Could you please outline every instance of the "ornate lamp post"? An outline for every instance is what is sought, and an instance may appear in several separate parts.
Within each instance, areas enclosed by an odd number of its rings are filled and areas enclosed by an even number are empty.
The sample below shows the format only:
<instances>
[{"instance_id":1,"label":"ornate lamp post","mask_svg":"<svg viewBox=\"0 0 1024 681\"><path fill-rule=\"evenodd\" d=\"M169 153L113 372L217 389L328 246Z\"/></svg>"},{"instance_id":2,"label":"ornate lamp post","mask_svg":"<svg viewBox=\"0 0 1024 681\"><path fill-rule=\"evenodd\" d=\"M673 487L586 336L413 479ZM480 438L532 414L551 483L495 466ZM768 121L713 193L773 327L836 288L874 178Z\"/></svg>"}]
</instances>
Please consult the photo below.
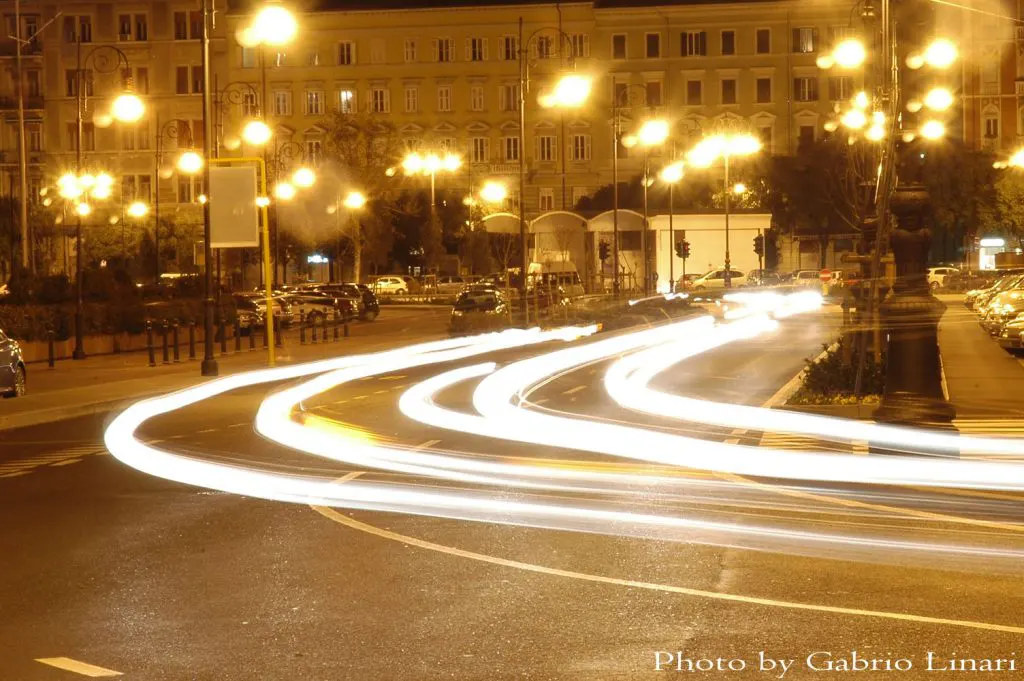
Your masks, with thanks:
<instances>
[{"instance_id":1,"label":"ornate lamp post","mask_svg":"<svg viewBox=\"0 0 1024 681\"><path fill-rule=\"evenodd\" d=\"M82 173L83 149L83 119L87 105L87 94L91 95L93 90L92 72L107 74L113 73L124 67L130 67L130 63L124 52L114 46L98 46L83 54L81 36L77 35L76 44L76 70L75 74L76 114L76 160L75 173L81 189L89 189L80 182L86 177ZM83 202L76 211L76 298L74 359L84 359L86 355L84 349L83 310L81 218L89 213L88 204ZM134 123L142 117L146 107L131 88L131 82L128 78L122 93L113 100L109 113L96 112L96 123L104 127L115 121Z\"/></svg>"},{"instance_id":2,"label":"ornate lamp post","mask_svg":"<svg viewBox=\"0 0 1024 681\"><path fill-rule=\"evenodd\" d=\"M282 141L274 147L267 166L268 178L273 184L273 195L278 200L273 203L272 222L274 227L273 234L273 282L266 282L276 288L278 284L280 215L278 208L279 203L290 201L296 197L297 190L311 187L316 182L316 173L311 169L304 165L295 170L287 181L283 179L292 159L304 157L302 146L297 141Z\"/></svg>"}]
</instances>

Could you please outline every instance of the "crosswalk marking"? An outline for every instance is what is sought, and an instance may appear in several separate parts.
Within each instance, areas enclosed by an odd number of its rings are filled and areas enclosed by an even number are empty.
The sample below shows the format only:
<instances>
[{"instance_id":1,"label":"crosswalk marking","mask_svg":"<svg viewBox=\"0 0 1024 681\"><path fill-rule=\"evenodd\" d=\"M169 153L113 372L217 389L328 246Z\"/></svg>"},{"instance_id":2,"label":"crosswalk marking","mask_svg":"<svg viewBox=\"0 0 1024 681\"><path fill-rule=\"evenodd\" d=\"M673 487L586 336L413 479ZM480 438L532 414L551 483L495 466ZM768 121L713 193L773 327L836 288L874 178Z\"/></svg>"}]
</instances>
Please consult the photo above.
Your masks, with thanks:
<instances>
[{"instance_id":1,"label":"crosswalk marking","mask_svg":"<svg viewBox=\"0 0 1024 681\"><path fill-rule=\"evenodd\" d=\"M811 437L787 433L764 432L758 446L769 448L799 451L823 451L839 453L850 453L859 455L868 454L868 443L864 441L840 442L827 441Z\"/></svg>"}]
</instances>

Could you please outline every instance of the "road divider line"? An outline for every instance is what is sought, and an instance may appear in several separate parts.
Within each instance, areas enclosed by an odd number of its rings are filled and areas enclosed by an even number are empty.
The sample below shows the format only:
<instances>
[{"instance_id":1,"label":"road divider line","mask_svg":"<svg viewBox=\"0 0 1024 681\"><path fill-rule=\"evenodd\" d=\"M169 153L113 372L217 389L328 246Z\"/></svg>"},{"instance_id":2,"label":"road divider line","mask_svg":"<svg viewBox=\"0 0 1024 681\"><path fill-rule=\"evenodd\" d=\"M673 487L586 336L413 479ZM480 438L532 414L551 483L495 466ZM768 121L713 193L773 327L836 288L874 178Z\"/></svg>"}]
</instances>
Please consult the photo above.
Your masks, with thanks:
<instances>
[{"instance_id":1,"label":"road divider line","mask_svg":"<svg viewBox=\"0 0 1024 681\"><path fill-rule=\"evenodd\" d=\"M56 657L54 658L36 658L35 661L43 664L75 673L81 675L94 678L122 676L122 673L109 669L90 664L65 657Z\"/></svg>"},{"instance_id":2,"label":"road divider line","mask_svg":"<svg viewBox=\"0 0 1024 681\"><path fill-rule=\"evenodd\" d=\"M562 395L572 395L576 393L586 389L587 385L580 385L573 388L563 391Z\"/></svg>"}]
</instances>

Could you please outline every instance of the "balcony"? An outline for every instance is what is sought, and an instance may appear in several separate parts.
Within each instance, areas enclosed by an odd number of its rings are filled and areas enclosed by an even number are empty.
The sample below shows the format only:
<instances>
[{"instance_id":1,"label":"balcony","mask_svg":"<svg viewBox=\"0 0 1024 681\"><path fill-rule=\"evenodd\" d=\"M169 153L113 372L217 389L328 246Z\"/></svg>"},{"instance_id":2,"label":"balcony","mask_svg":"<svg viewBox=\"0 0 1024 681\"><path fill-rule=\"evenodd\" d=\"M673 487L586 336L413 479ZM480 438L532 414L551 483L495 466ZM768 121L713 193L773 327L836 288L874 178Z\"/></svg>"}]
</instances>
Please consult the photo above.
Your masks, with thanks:
<instances>
[{"instance_id":1,"label":"balcony","mask_svg":"<svg viewBox=\"0 0 1024 681\"><path fill-rule=\"evenodd\" d=\"M42 56L43 48L41 41L37 39L24 45L22 51L22 56ZM0 57L12 57L16 56L16 42L12 39L8 39L0 42Z\"/></svg>"},{"instance_id":2,"label":"balcony","mask_svg":"<svg viewBox=\"0 0 1024 681\"><path fill-rule=\"evenodd\" d=\"M43 110L44 106L44 98L41 96L24 96L24 107L26 111L37 110ZM17 99L14 97L0 97L0 111L17 110Z\"/></svg>"},{"instance_id":3,"label":"balcony","mask_svg":"<svg viewBox=\"0 0 1024 681\"><path fill-rule=\"evenodd\" d=\"M493 175L519 175L519 162L513 162L511 163L493 163L488 166L488 172Z\"/></svg>"}]
</instances>

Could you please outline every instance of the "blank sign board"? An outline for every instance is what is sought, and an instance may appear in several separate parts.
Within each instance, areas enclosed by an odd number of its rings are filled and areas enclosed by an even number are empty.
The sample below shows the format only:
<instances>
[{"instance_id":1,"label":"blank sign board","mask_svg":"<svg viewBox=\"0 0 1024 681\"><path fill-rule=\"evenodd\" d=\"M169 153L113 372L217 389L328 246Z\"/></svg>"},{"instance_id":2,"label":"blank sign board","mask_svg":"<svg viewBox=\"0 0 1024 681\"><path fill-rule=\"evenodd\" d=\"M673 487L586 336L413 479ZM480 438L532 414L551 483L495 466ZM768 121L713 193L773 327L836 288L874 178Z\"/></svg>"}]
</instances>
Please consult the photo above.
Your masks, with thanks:
<instances>
[{"instance_id":1,"label":"blank sign board","mask_svg":"<svg viewBox=\"0 0 1024 681\"><path fill-rule=\"evenodd\" d=\"M257 196L257 176L255 167L220 167L214 166L209 168L210 174L209 202L211 237L211 248L256 247L259 243L258 208L256 204Z\"/></svg>"}]
</instances>

